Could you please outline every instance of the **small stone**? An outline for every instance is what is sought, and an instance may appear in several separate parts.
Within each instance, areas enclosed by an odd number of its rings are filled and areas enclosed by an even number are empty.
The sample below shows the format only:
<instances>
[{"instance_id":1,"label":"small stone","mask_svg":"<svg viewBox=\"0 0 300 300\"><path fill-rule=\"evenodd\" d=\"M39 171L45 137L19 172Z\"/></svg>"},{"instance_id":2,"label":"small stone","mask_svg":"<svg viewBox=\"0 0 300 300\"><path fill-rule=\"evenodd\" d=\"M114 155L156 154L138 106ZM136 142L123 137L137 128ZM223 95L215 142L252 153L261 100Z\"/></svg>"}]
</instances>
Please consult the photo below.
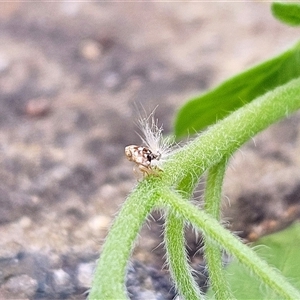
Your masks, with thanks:
<instances>
[{"instance_id":1,"label":"small stone","mask_svg":"<svg viewBox=\"0 0 300 300\"><path fill-rule=\"evenodd\" d=\"M4 244L0 244L0 260L7 259L11 259L15 258L18 254L19 253L24 250L23 246L16 242L12 241Z\"/></svg>"},{"instance_id":2,"label":"small stone","mask_svg":"<svg viewBox=\"0 0 300 300\"><path fill-rule=\"evenodd\" d=\"M89 263L81 263L78 267L78 276L77 274L78 283L79 287L84 288L90 288L92 284L92 280L94 272L95 266L96 266L95 262L91 262Z\"/></svg>"},{"instance_id":3,"label":"small stone","mask_svg":"<svg viewBox=\"0 0 300 300\"><path fill-rule=\"evenodd\" d=\"M53 270L53 289L54 289L56 293L70 293L74 290L74 286L72 283L72 281L70 275L62 269L55 269L57 270Z\"/></svg>"},{"instance_id":4,"label":"small stone","mask_svg":"<svg viewBox=\"0 0 300 300\"><path fill-rule=\"evenodd\" d=\"M27 216L23 216L19 221L20 222L18 222L21 227L21 228L25 229L29 228L32 224L32 220L28 217Z\"/></svg>"},{"instance_id":5,"label":"small stone","mask_svg":"<svg viewBox=\"0 0 300 300\"><path fill-rule=\"evenodd\" d=\"M116 197L116 192L117 192L115 187L113 185L109 184L104 184L101 188L100 193L102 194L100 194L102 198L107 199L111 199L115 197Z\"/></svg>"},{"instance_id":6,"label":"small stone","mask_svg":"<svg viewBox=\"0 0 300 300\"><path fill-rule=\"evenodd\" d=\"M89 220L88 224L91 229L96 232L100 231L101 230L106 229L108 228L111 221L111 218L108 217L103 215L97 215L99 216L95 216L90 220Z\"/></svg>"},{"instance_id":7,"label":"small stone","mask_svg":"<svg viewBox=\"0 0 300 300\"><path fill-rule=\"evenodd\" d=\"M28 116L33 117L39 117L44 116L48 114L50 110L50 104L49 100L42 98L38 98L36 99L32 99L28 101L25 107L25 112Z\"/></svg>"},{"instance_id":8,"label":"small stone","mask_svg":"<svg viewBox=\"0 0 300 300\"><path fill-rule=\"evenodd\" d=\"M81 54L85 59L93 61L97 60L100 56L102 51L101 50L101 45L98 43L92 40L87 40L83 42L82 41L80 52L81 50Z\"/></svg>"},{"instance_id":9,"label":"small stone","mask_svg":"<svg viewBox=\"0 0 300 300\"><path fill-rule=\"evenodd\" d=\"M35 294L38 287L38 281L32 278L27 275L21 275L19 276L12 277L7 280L7 281L2 287L5 291L16 299L20 298L32 298Z\"/></svg>"}]
</instances>

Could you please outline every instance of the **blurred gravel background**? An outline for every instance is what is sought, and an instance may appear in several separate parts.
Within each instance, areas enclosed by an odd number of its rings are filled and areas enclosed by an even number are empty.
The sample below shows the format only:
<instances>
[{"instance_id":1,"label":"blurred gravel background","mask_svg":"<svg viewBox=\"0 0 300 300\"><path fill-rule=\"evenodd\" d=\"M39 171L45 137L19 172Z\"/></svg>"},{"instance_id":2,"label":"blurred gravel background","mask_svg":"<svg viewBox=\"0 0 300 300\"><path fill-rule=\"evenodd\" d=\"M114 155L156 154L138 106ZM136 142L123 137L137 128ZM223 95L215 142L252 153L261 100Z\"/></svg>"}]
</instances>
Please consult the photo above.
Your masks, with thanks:
<instances>
[{"instance_id":1,"label":"blurred gravel background","mask_svg":"<svg viewBox=\"0 0 300 300\"><path fill-rule=\"evenodd\" d=\"M0 249L0 299L84 299L91 282L93 268L112 220L135 183L132 166L124 157L124 146L139 142L134 123L137 118L136 104L141 103L148 112L158 105L156 115L163 124L166 132L170 132L176 111L188 98L204 91L232 75L285 49L299 39L300 30L282 25L271 16L269 3L248 2L230 3L181 3L133 2L129 3L60 1L56 2L10 2L0 4ZM273 126L250 142L234 156L228 170L224 186L224 218L242 237L253 240L266 233L283 227L299 217L300 187L299 130L300 120L299 113ZM153 219L143 229L129 269L128 286L132 299L172 299L175 293L163 264L163 247L161 243L161 222L159 214L155 213ZM192 265L199 272L198 283L203 286L206 280L201 254L195 255L201 245L191 232L187 232ZM201 200L201 190L195 196Z\"/></svg>"}]
</instances>

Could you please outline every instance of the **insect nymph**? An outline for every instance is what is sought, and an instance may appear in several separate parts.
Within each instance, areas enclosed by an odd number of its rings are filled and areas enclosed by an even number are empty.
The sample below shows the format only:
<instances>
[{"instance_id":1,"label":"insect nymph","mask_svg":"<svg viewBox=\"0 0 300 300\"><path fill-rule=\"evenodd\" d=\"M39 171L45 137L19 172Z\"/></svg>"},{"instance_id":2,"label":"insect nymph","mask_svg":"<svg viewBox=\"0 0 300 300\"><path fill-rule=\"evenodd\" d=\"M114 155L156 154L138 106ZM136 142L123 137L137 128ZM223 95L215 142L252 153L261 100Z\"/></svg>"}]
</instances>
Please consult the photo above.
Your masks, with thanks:
<instances>
[{"instance_id":1,"label":"insect nymph","mask_svg":"<svg viewBox=\"0 0 300 300\"><path fill-rule=\"evenodd\" d=\"M129 161L133 161L141 172L145 175L156 174L159 169L157 166L153 166L153 160L157 160L157 162L160 158L160 154L155 154L147 147L142 146L130 145L125 148L125 154Z\"/></svg>"},{"instance_id":2,"label":"insect nymph","mask_svg":"<svg viewBox=\"0 0 300 300\"><path fill-rule=\"evenodd\" d=\"M154 113L153 111L148 118L142 118L139 120L139 124L141 127L142 134L141 138L144 145L142 146L132 145L125 147L125 154L128 160L135 163L134 172L140 171L144 177L150 175L156 175L162 170L160 166L162 161L166 158L170 151L171 139L163 139L162 134L163 128L158 126L157 119L156 122L153 115Z\"/></svg>"}]
</instances>

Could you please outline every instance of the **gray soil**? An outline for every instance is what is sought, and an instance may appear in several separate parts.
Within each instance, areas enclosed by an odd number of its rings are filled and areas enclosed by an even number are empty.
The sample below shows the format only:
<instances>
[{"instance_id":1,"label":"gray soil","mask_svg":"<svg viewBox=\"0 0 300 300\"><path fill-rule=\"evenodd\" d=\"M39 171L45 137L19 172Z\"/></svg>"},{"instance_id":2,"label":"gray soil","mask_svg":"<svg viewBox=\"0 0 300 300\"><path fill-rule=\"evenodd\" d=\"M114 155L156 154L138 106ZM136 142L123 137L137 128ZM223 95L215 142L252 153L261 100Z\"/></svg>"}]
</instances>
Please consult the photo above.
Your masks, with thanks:
<instances>
[{"instance_id":1,"label":"gray soil","mask_svg":"<svg viewBox=\"0 0 300 300\"><path fill-rule=\"evenodd\" d=\"M109 227L125 199L136 183L131 164L124 156L125 145L140 143L134 123L138 117L136 105L141 105L149 112L157 106L156 115L163 124L166 133L171 132L176 110L192 96L201 93L240 71L282 51L298 40L300 30L282 25L271 16L269 3L246 2L236 3L158 3L154 2L126 3L92 2L88 3L63 1L54 3L9 2L0 4L0 253L0 299L84 299L91 282L94 266ZM244 238L251 240L284 227L298 218L300 209L300 136L300 114L295 114L257 136L234 155L229 165L224 185L224 220ZM161 242L162 220L157 212L142 230L128 273L127 284L131 299L172 299L176 293L171 284L163 259L164 251ZM187 236L193 266L198 272L198 282L203 288L206 278L201 255L195 254L202 244L188 231ZM201 202L201 187L196 196Z\"/></svg>"}]
</instances>

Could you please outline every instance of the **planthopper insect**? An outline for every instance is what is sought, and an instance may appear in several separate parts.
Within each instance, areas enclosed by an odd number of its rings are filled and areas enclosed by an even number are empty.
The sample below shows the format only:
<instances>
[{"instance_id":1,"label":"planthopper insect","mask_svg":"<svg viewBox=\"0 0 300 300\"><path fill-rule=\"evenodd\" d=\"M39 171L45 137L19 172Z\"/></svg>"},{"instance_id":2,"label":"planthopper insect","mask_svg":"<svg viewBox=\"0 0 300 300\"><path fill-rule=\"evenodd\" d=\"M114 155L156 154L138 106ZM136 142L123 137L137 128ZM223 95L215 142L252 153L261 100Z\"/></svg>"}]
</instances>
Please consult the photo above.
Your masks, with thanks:
<instances>
[{"instance_id":1,"label":"planthopper insect","mask_svg":"<svg viewBox=\"0 0 300 300\"><path fill-rule=\"evenodd\" d=\"M172 142L172 138L163 138L162 134L163 130L162 126L158 126L158 120L154 120L154 110L149 117L145 118L140 118L138 123L140 127L142 133L141 137L143 145L139 146L135 145L130 145L125 148L125 154L128 160L135 163L134 170L135 174L141 173L144 177L150 175L158 175L159 172L162 171L161 166L164 160L169 156L170 152L170 147Z\"/></svg>"}]
</instances>

